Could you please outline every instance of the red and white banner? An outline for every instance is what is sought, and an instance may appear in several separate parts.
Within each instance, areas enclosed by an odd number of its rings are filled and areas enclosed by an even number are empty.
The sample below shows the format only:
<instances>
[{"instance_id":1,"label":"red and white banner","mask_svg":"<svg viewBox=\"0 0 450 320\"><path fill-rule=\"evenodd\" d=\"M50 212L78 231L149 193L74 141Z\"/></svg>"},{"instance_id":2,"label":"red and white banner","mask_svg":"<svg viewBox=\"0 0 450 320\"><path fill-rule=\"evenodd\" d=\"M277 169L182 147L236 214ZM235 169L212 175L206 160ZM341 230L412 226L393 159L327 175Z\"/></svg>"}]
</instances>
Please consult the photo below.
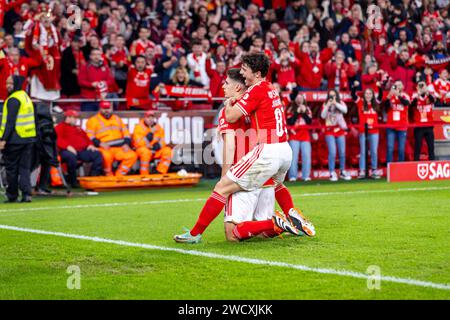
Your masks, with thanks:
<instances>
[{"instance_id":1,"label":"red and white banner","mask_svg":"<svg viewBox=\"0 0 450 320\"><path fill-rule=\"evenodd\" d=\"M435 133L435 140L438 141L450 141L450 108L437 108L433 110L433 119L438 122L442 122L440 124L436 124L434 129Z\"/></svg>"},{"instance_id":2,"label":"red and white banner","mask_svg":"<svg viewBox=\"0 0 450 320\"><path fill-rule=\"evenodd\" d=\"M399 162L389 163L388 168L387 174L387 178L388 182L417 181L450 180L450 161L430 161L408 162Z\"/></svg>"}]
</instances>

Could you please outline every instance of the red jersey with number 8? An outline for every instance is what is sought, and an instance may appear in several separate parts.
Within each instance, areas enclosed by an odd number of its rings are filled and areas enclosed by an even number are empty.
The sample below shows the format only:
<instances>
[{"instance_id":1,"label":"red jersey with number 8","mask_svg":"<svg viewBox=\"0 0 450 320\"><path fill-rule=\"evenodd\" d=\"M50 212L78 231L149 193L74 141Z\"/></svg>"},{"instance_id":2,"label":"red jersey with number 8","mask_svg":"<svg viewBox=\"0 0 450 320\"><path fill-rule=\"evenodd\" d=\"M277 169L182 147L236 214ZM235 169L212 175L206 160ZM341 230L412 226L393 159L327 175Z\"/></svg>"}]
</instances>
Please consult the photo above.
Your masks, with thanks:
<instances>
[{"instance_id":1,"label":"red jersey with number 8","mask_svg":"<svg viewBox=\"0 0 450 320\"><path fill-rule=\"evenodd\" d=\"M257 131L258 143L269 143L267 144L287 142L287 130L284 109L281 99L278 92L270 82L263 80L248 88L245 94L233 105L238 108L246 116L251 116L251 128Z\"/></svg>"}]
</instances>

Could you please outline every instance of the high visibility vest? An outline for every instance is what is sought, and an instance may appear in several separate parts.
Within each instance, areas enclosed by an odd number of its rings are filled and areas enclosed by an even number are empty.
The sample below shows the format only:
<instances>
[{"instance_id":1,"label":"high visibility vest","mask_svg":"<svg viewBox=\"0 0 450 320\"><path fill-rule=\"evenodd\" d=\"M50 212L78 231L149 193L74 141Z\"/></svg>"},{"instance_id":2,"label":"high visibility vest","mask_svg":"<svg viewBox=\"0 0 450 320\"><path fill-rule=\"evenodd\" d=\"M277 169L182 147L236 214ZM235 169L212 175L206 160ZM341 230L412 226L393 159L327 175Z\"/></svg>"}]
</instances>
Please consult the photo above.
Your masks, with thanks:
<instances>
[{"instance_id":1,"label":"high visibility vest","mask_svg":"<svg viewBox=\"0 0 450 320\"><path fill-rule=\"evenodd\" d=\"M7 105L10 99L13 98L17 99L20 103L19 111L17 117L15 125L15 129L19 137L24 138L29 138L36 137L36 129L34 109L33 103L27 93L23 90L19 90L10 95L3 105L2 117L0 129L0 136L3 137L6 127L7 118L8 112Z\"/></svg>"}]
</instances>

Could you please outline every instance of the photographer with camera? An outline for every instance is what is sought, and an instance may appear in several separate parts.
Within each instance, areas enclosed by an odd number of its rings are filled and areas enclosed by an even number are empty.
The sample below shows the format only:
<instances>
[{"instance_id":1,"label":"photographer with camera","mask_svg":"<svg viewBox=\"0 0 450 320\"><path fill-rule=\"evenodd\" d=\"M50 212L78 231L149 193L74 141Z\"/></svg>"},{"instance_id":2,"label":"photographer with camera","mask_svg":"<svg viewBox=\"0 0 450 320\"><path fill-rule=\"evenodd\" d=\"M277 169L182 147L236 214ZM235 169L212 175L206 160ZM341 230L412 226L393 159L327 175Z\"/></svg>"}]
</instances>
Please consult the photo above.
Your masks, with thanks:
<instances>
[{"instance_id":1,"label":"photographer with camera","mask_svg":"<svg viewBox=\"0 0 450 320\"><path fill-rule=\"evenodd\" d=\"M407 132L408 118L408 109L410 102L408 95L403 92L404 86L401 80L397 80L392 87L384 103L385 110L387 114L387 123L390 127L386 129L387 141L387 158L386 162L389 163L393 161L393 157L395 142L397 139L398 143L398 161L405 161L405 149Z\"/></svg>"},{"instance_id":2,"label":"photographer with camera","mask_svg":"<svg viewBox=\"0 0 450 320\"><path fill-rule=\"evenodd\" d=\"M428 148L428 154L429 160L435 160L434 147L434 138L433 117L433 108L436 100L427 87L425 82L422 81L417 84L417 90L413 95L410 107L413 114L414 123L422 125L422 126L414 128L414 137L415 141L414 148L414 161L419 161L423 138L425 138Z\"/></svg>"},{"instance_id":3,"label":"photographer with camera","mask_svg":"<svg viewBox=\"0 0 450 320\"><path fill-rule=\"evenodd\" d=\"M327 99L322 107L321 118L325 120L326 129L325 138L328 149L328 163L330 174L330 181L337 181L338 177L335 170L336 146L339 156L340 174L340 178L346 180L351 180L351 176L345 171L345 166L346 154L345 156L346 143L345 136L348 128L343 115L348 111L347 105L340 99L339 93L334 88L328 91Z\"/></svg>"}]
</instances>

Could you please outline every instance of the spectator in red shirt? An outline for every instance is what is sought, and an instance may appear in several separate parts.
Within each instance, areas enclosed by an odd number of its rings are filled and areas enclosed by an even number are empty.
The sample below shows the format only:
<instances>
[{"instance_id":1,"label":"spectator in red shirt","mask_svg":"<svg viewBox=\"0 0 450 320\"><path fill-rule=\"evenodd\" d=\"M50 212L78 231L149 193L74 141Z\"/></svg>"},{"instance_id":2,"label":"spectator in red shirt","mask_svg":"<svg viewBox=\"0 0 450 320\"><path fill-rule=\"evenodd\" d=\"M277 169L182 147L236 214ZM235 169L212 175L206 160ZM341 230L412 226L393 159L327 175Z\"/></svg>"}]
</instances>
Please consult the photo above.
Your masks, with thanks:
<instances>
[{"instance_id":1,"label":"spectator in red shirt","mask_svg":"<svg viewBox=\"0 0 450 320\"><path fill-rule=\"evenodd\" d=\"M414 128L414 137L415 141L414 148L414 161L419 161L423 140L425 137L428 149L428 160L435 160L434 147L434 138L433 115L433 110L435 98L428 89L425 82L422 81L417 84L417 92L413 93L412 100L410 107L412 109L413 115L414 123L422 125Z\"/></svg>"},{"instance_id":2,"label":"spectator in red shirt","mask_svg":"<svg viewBox=\"0 0 450 320\"><path fill-rule=\"evenodd\" d=\"M304 42L303 44L298 57L300 66L299 73L297 79L297 83L301 88L303 90L316 90L320 89L322 80L324 73L324 64L328 62L333 56L332 49L328 48L324 49L319 52L319 44L316 42Z\"/></svg>"},{"instance_id":3,"label":"spectator in red shirt","mask_svg":"<svg viewBox=\"0 0 450 320\"><path fill-rule=\"evenodd\" d=\"M71 110L67 110L64 115L65 116L64 121L57 125L55 129L57 136L57 146L63 163L67 163L68 177L68 183L73 187L77 187L76 171L78 162L90 162L92 163L90 175L95 176L102 174L103 160L102 155L92 143L85 132L77 124L79 116L78 112Z\"/></svg>"},{"instance_id":4,"label":"spectator in red shirt","mask_svg":"<svg viewBox=\"0 0 450 320\"><path fill-rule=\"evenodd\" d=\"M26 79L28 78L30 69L40 66L42 64L42 60L40 60L38 55L36 59L24 57L20 55L19 49L13 47L8 51L8 55L5 57L2 51L0 54L4 56L0 60L0 99L5 100L8 95L6 87L6 79L10 76L14 75L18 75L23 76L25 80L22 86L23 89L25 89L27 85Z\"/></svg>"},{"instance_id":5,"label":"spectator in red shirt","mask_svg":"<svg viewBox=\"0 0 450 320\"><path fill-rule=\"evenodd\" d=\"M311 163L311 142L310 129L304 127L311 124L312 120L312 111L306 104L305 96L300 91L287 109L286 121L288 126L293 126L293 128L289 130L289 144L293 151L293 157L291 166L288 172L288 177L289 181L296 181L298 177L298 164L299 152L301 152L302 162L302 181L310 181Z\"/></svg>"},{"instance_id":6,"label":"spectator in red shirt","mask_svg":"<svg viewBox=\"0 0 450 320\"><path fill-rule=\"evenodd\" d=\"M109 95L107 93L114 93L116 89L116 85L110 68L104 64L101 51L98 49L92 49L90 55L90 61L86 64L80 67L78 76L78 80L81 90L81 97L87 99L95 100ZM83 102L81 106L81 111L94 111L98 110L98 102L88 101L90 102ZM113 95L109 96L113 98Z\"/></svg>"},{"instance_id":7,"label":"spectator in red shirt","mask_svg":"<svg viewBox=\"0 0 450 320\"><path fill-rule=\"evenodd\" d=\"M271 72L276 74L277 78L277 82L283 90L288 89L289 91L293 89L297 86L296 81L296 71L299 66L299 62L290 51L286 48L282 48L280 51L279 58L275 59L271 67Z\"/></svg>"},{"instance_id":8,"label":"spectator in red shirt","mask_svg":"<svg viewBox=\"0 0 450 320\"><path fill-rule=\"evenodd\" d=\"M393 72L392 76L394 80L398 80L402 82L404 86L404 90L407 94L411 94L414 90L414 81L413 81L416 71L414 65L409 62L410 58L409 50L403 48L397 58L393 59L391 63Z\"/></svg>"},{"instance_id":9,"label":"spectator in red shirt","mask_svg":"<svg viewBox=\"0 0 450 320\"><path fill-rule=\"evenodd\" d=\"M135 109L139 110L151 108L151 100L149 99L150 93L150 84L153 68L147 64L146 60L144 56L138 56L135 61L134 65L131 66L128 72L127 86L126 91L127 104L127 108L131 109Z\"/></svg>"},{"instance_id":10,"label":"spectator in red shirt","mask_svg":"<svg viewBox=\"0 0 450 320\"><path fill-rule=\"evenodd\" d=\"M349 78L356 76L357 69L353 64L349 64L345 62L345 54L341 51L337 51L335 55L334 61L329 61L325 66L325 74L328 79L328 89L336 89L341 91L350 89Z\"/></svg>"},{"instance_id":11,"label":"spectator in red shirt","mask_svg":"<svg viewBox=\"0 0 450 320\"><path fill-rule=\"evenodd\" d=\"M227 68L226 67L226 63L223 61L217 61L214 68L211 66L212 60L209 54L206 63L206 71L210 79L210 83L209 85L211 94L213 98L221 97L225 97L224 92L222 87L225 80L227 76L226 73ZM222 103L218 102L217 107Z\"/></svg>"},{"instance_id":12,"label":"spectator in red shirt","mask_svg":"<svg viewBox=\"0 0 450 320\"><path fill-rule=\"evenodd\" d=\"M149 28L142 26L139 30L139 38L133 42L130 48L130 53L132 57L144 54L147 48L154 48L155 44L151 41L149 39L151 33Z\"/></svg>"},{"instance_id":13,"label":"spectator in red shirt","mask_svg":"<svg viewBox=\"0 0 450 320\"><path fill-rule=\"evenodd\" d=\"M386 129L387 141L387 157L386 159L387 163L392 162L395 143L396 139L398 142L398 161L404 161L405 157L405 149L407 132L408 118L408 106L410 105L409 96L402 91L404 87L402 81L396 80L384 103L387 114L387 124L392 127Z\"/></svg>"},{"instance_id":14,"label":"spectator in red shirt","mask_svg":"<svg viewBox=\"0 0 450 320\"><path fill-rule=\"evenodd\" d=\"M372 171L370 177L374 179L378 179L381 177L377 174L378 162L379 129L377 128L380 109L379 108L384 91L380 90L376 98L375 91L371 88L366 88L363 92L362 98L356 95L356 87L358 86L357 82L352 88L352 97L357 106L358 120L359 128L358 126L360 151L359 158L359 178L365 178L367 168L366 165L366 145L365 126L367 123L368 129L368 138L370 149L370 163Z\"/></svg>"}]
</instances>

